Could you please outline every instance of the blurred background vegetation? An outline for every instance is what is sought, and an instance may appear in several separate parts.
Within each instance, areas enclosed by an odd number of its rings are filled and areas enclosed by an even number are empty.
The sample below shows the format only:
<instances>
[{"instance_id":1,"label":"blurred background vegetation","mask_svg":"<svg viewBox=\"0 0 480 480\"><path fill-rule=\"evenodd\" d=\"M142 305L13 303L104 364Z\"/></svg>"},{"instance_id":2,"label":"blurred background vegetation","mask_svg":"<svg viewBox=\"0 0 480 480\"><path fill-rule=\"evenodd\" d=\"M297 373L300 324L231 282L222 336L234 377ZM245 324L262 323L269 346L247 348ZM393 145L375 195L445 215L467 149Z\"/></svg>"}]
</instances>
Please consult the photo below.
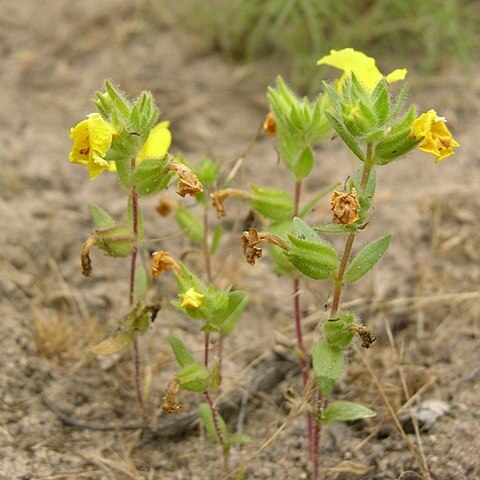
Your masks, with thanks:
<instances>
[{"instance_id":1,"label":"blurred background vegetation","mask_svg":"<svg viewBox=\"0 0 480 480\"><path fill-rule=\"evenodd\" d=\"M401 66L413 67L421 73L433 73L451 65L452 61L464 68L468 68L478 50L480 31L480 0L474 0L281 0L183 0L167 1L145 0L143 12L148 12L148 20L173 28L180 35L188 35L196 52L217 50L232 61L249 62L275 62L293 86L307 92L327 73L316 67L315 61L333 49L352 47L377 58L382 69Z\"/></svg>"}]
</instances>

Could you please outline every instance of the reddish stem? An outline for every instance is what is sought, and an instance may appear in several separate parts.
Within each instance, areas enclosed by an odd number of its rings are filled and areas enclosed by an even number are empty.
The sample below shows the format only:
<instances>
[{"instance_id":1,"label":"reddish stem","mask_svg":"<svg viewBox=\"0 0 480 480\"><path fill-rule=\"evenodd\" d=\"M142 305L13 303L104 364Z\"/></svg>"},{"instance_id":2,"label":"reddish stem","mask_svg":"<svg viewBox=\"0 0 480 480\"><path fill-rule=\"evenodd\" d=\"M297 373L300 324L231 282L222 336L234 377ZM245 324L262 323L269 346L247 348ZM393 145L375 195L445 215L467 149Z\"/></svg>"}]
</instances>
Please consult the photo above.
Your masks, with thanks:
<instances>
[{"instance_id":1,"label":"reddish stem","mask_svg":"<svg viewBox=\"0 0 480 480\"><path fill-rule=\"evenodd\" d=\"M136 243L138 235L138 195L135 187L131 187L131 194L132 221L135 244L131 254L129 293L129 302L130 306L133 306L135 302L135 275L138 250ZM136 395L139 408L142 418L145 422L147 420L146 409L141 387L141 376L140 355L137 338L135 336L133 343L134 378ZM135 158L133 158L131 162L131 166L132 172L135 168Z\"/></svg>"}]
</instances>

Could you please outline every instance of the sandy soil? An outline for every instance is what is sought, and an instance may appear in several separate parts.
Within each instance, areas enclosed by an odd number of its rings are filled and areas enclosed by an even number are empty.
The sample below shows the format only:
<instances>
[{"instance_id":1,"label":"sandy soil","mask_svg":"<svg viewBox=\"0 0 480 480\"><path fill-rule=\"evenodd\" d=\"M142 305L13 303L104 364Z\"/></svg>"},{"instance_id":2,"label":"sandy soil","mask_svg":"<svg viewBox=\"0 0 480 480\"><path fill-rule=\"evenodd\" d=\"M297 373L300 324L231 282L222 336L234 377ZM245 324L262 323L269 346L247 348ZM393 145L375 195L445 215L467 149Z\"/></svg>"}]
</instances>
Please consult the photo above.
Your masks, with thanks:
<instances>
[{"instance_id":1,"label":"sandy soil","mask_svg":"<svg viewBox=\"0 0 480 480\"><path fill-rule=\"evenodd\" d=\"M20 2L0 2L0 50L2 58L0 101L0 246L0 311L3 333L0 339L0 479L222 479L220 455L216 446L198 432L155 439L120 427L137 421L129 351L108 361L94 358L87 349L114 329L125 310L127 263L94 254L94 277L83 279L78 262L80 248L91 228L86 206L93 201L120 215L124 207L124 197L113 176L104 175L90 183L84 169L68 164L69 129L93 109L88 101L107 77L134 94L150 88L172 126L175 152L183 152L192 162L207 154L229 166L241 155L266 114L265 89L255 70L272 82L278 70L257 66L229 65L218 56L196 51L191 40L164 26L157 17L161 10L146 2L121 0L73 2L24 0ZM462 147L457 155L437 166L423 155L414 154L380 172L376 214L362 241L367 241L387 231L395 232L394 244L379 267L343 297L380 338L370 350L351 349L346 370L334 392L334 398L359 401L379 412L374 420L350 424L333 424L323 432L321 444L322 479L422 479L416 457L423 452L432 480L480 479L480 371L479 326L480 302L479 157L477 145L480 83L458 71L428 78L411 77L412 98L422 109L435 108L447 117ZM226 342L224 397L234 388L249 385L273 359L290 355L280 344L293 340L290 281L274 276L267 257L252 269L243 259L238 244L246 209L235 202L223 225L230 230L213 265L218 285L230 283L251 292L251 301L237 335ZM243 427L253 438L252 444L232 452L232 465L244 465L247 479L308 479L303 417L289 418L285 391L301 392L296 377L289 375L267 393L244 394ZM151 296L165 307L141 344L145 377L151 379L149 410L155 421L174 366L165 337L176 333L199 352L203 346L197 327L167 306L174 293L173 280L167 276L152 287ZM236 182L240 187L251 181L292 189L269 139L261 139L245 160ZM304 199L335 181L344 181L354 165L352 157L334 139L318 152L318 167L304 190ZM397 411L414 395L413 405L435 400L445 402L449 411L421 430L421 446L405 421L406 439L395 429L384 399ZM154 209L156 197L143 201L149 249L169 248L180 254L192 250L171 220L160 219ZM325 287L304 282L301 302L310 327L306 340L310 346L318 334L313 330L329 299ZM113 432L66 426L60 412L88 426L118 426ZM313 224L328 219L327 200L309 217ZM191 264L201 269L201 256L189 252ZM187 394L181 399L192 409L198 399ZM284 424L284 429L262 450L262 445ZM229 418L232 430L238 427L238 412Z\"/></svg>"}]
</instances>

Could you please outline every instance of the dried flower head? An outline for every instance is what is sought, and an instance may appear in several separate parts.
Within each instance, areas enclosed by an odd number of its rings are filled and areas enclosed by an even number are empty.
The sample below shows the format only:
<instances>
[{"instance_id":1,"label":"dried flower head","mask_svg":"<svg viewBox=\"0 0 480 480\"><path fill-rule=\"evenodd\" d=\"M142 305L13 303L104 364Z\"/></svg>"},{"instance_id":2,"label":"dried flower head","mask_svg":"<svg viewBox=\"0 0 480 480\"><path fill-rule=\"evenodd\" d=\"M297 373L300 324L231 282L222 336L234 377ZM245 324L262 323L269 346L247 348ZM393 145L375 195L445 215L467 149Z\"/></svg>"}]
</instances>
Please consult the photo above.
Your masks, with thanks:
<instances>
[{"instance_id":1,"label":"dried flower head","mask_svg":"<svg viewBox=\"0 0 480 480\"><path fill-rule=\"evenodd\" d=\"M243 232L242 239L242 244L243 252L247 261L251 265L255 265L256 260L260 259L263 253L262 248L257 246L260 241L257 230L252 227L247 231Z\"/></svg>"},{"instance_id":2,"label":"dried flower head","mask_svg":"<svg viewBox=\"0 0 480 480\"><path fill-rule=\"evenodd\" d=\"M187 166L172 160L169 164L169 169L176 172L179 177L179 180L177 186L177 193L184 198L187 194L193 196L203 191L203 187L198 178L192 170Z\"/></svg>"},{"instance_id":3,"label":"dried flower head","mask_svg":"<svg viewBox=\"0 0 480 480\"><path fill-rule=\"evenodd\" d=\"M263 125L263 132L269 136L274 137L277 135L276 124L275 118L271 112L269 112L266 116Z\"/></svg>"},{"instance_id":4,"label":"dried flower head","mask_svg":"<svg viewBox=\"0 0 480 480\"><path fill-rule=\"evenodd\" d=\"M152 277L155 278L159 276L163 272L171 270L176 273L180 273L181 271L180 267L176 261L172 258L169 252L163 251L159 251L152 254L151 263L151 269Z\"/></svg>"},{"instance_id":5,"label":"dried flower head","mask_svg":"<svg viewBox=\"0 0 480 480\"><path fill-rule=\"evenodd\" d=\"M176 413L176 414L184 412L184 406L177 401L177 397L179 389L179 382L177 378L178 377L174 377L167 387L167 390L163 398L163 403L162 408L164 412L169 413Z\"/></svg>"},{"instance_id":6,"label":"dried flower head","mask_svg":"<svg viewBox=\"0 0 480 480\"><path fill-rule=\"evenodd\" d=\"M92 272L91 260L89 255L91 248L95 245L96 241L94 237L90 237L82 246L81 254L82 274L85 276L90 276Z\"/></svg>"},{"instance_id":7,"label":"dried flower head","mask_svg":"<svg viewBox=\"0 0 480 480\"><path fill-rule=\"evenodd\" d=\"M347 329L359 335L362 341L362 348L369 348L377 340L377 336L373 335L365 325L352 324Z\"/></svg>"},{"instance_id":8,"label":"dried flower head","mask_svg":"<svg viewBox=\"0 0 480 480\"><path fill-rule=\"evenodd\" d=\"M413 122L412 129L412 134L417 139L423 139L417 147L426 153L430 153L436 156L435 162L437 163L443 159L455 154L453 147L457 147L461 145L456 142L446 125L446 119L437 115L436 111L432 109L421 115Z\"/></svg>"},{"instance_id":9,"label":"dried flower head","mask_svg":"<svg viewBox=\"0 0 480 480\"><path fill-rule=\"evenodd\" d=\"M288 250L288 244L276 235L266 232L258 232L255 228L251 227L248 231L243 232L242 239L242 244L243 252L247 261L250 265L254 265L256 261L261 258L263 253L262 248L258 246L259 243L266 242L278 246L284 250Z\"/></svg>"},{"instance_id":10,"label":"dried flower head","mask_svg":"<svg viewBox=\"0 0 480 480\"><path fill-rule=\"evenodd\" d=\"M165 196L161 196L158 202L156 207L156 211L163 217L165 217L169 215L175 208L177 204L177 202L169 197Z\"/></svg>"},{"instance_id":11,"label":"dried flower head","mask_svg":"<svg viewBox=\"0 0 480 480\"><path fill-rule=\"evenodd\" d=\"M333 213L333 221L336 223L341 224L345 227L357 221L359 217L360 206L358 201L356 189L354 189L349 193L334 191L331 202L331 209Z\"/></svg>"},{"instance_id":12,"label":"dried flower head","mask_svg":"<svg viewBox=\"0 0 480 480\"><path fill-rule=\"evenodd\" d=\"M220 190L216 191L210 194L212 201L213 206L216 208L217 214L217 218L222 218L220 217L226 216L226 211L224 205L225 200L231 197L235 197L244 199L248 200L252 197L248 192L241 190L230 188Z\"/></svg>"}]
</instances>

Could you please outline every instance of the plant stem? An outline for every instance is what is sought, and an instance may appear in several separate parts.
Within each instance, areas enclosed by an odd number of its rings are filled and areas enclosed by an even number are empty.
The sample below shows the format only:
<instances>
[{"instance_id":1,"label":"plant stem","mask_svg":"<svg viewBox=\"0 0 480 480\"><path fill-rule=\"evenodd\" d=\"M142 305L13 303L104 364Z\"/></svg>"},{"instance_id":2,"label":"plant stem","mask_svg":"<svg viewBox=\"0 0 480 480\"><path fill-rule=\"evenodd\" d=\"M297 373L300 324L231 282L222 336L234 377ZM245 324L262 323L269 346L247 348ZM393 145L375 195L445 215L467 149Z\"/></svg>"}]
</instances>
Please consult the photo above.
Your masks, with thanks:
<instances>
[{"instance_id":1,"label":"plant stem","mask_svg":"<svg viewBox=\"0 0 480 480\"><path fill-rule=\"evenodd\" d=\"M330 315L330 319L334 319L339 309L345 271L350 257L353 245L356 237L356 233L350 233L347 238L340 264L337 276L334 282L334 291ZM323 407L323 398L318 390L315 412L316 410L316 418L313 430L313 451L312 455L313 459L312 480L318 480L319 476L319 447L321 428L321 424L319 420ZM370 174L373 166L372 159L372 144L367 144L366 160L363 171L360 188L363 193L367 186Z\"/></svg>"},{"instance_id":2,"label":"plant stem","mask_svg":"<svg viewBox=\"0 0 480 480\"><path fill-rule=\"evenodd\" d=\"M219 423L217 410L211 397L208 388L203 392L203 394L206 400L209 405L216 434L219 442L222 448L223 454L224 470L227 474L229 470L229 456L228 447L226 446L225 439L221 430ZM204 355L204 364L208 369L209 347L209 332L205 332Z\"/></svg>"},{"instance_id":3,"label":"plant stem","mask_svg":"<svg viewBox=\"0 0 480 480\"><path fill-rule=\"evenodd\" d=\"M303 385L305 391L308 384L309 378L309 365L307 361L307 352L303 340L302 321L300 299L300 278L293 278L293 287L294 315L296 338L297 345L300 355L299 363L301 368ZM308 446L309 455L313 468L314 456L314 425L312 412L308 409L306 414L307 424ZM302 184L302 180L297 180L295 183L294 196L294 216L298 216Z\"/></svg>"},{"instance_id":4,"label":"plant stem","mask_svg":"<svg viewBox=\"0 0 480 480\"><path fill-rule=\"evenodd\" d=\"M131 197L132 215L133 232L135 240L135 245L131 254L130 273L129 296L129 302L130 306L133 306L135 302L135 275L138 250L137 244L138 230L138 195L135 187L132 187L130 193ZM142 392L141 383L141 363L137 337L135 337L133 343L134 380L136 396L138 405L142 419L146 422L147 418L145 404ZM133 158L131 162L132 172L135 167L135 158Z\"/></svg>"},{"instance_id":5,"label":"plant stem","mask_svg":"<svg viewBox=\"0 0 480 480\"><path fill-rule=\"evenodd\" d=\"M341 295L343 287L343 279L350 256L356 235L355 233L350 233L347 238L344 250L335 282L334 294L333 297L330 318L335 318L339 308ZM371 170L373 165L368 161L371 161L371 144L368 144L367 149L367 161L365 164L361 181L361 190L364 191L367 185Z\"/></svg>"}]
</instances>

